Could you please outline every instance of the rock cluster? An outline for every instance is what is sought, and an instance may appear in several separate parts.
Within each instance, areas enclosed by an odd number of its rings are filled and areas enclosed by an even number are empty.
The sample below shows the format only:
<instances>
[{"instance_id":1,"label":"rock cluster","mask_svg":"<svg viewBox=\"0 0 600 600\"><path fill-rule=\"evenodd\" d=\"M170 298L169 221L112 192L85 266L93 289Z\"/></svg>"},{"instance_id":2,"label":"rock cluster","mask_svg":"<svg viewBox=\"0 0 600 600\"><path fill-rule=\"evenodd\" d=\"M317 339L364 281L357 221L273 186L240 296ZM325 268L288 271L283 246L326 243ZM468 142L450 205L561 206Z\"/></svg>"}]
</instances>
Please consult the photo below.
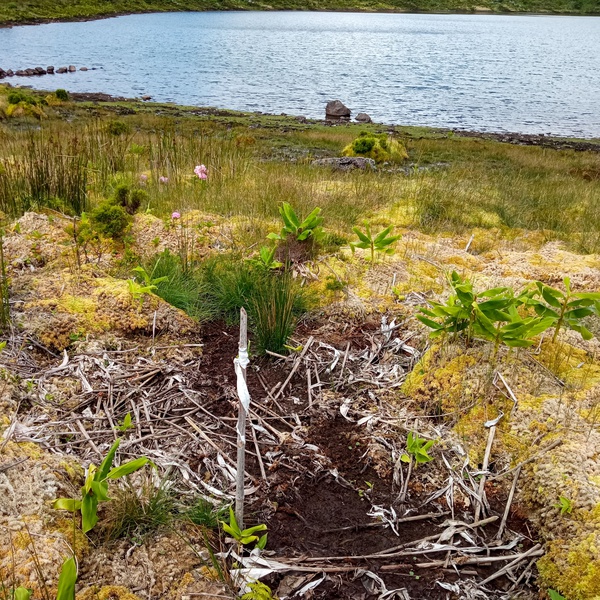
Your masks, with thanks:
<instances>
[{"instance_id":1,"label":"rock cluster","mask_svg":"<svg viewBox=\"0 0 600 600\"><path fill-rule=\"evenodd\" d=\"M61 67L55 70L55 66L49 66L45 69L41 67L30 68L14 71L11 69L5 70L0 67L0 80L7 77L20 76L26 77L33 76L50 75L57 74L72 73L77 71L77 68L73 65L66 67ZM88 67L80 67L79 71L88 71Z\"/></svg>"}]
</instances>

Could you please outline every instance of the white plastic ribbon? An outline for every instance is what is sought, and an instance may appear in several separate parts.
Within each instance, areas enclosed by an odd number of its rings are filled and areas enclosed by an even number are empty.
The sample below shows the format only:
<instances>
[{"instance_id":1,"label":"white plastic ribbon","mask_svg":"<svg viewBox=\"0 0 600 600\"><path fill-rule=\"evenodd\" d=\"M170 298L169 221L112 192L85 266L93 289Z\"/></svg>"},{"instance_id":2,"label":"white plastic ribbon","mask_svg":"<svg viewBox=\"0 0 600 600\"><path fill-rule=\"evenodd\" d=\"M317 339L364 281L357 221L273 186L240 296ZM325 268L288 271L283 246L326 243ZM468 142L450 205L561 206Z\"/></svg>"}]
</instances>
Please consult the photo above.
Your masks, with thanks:
<instances>
[{"instance_id":1,"label":"white plastic ribbon","mask_svg":"<svg viewBox=\"0 0 600 600\"><path fill-rule=\"evenodd\" d=\"M245 371L249 363L249 359L247 349L245 348L239 350L238 357L234 359L234 365L237 378L237 392L243 408L246 414L248 413L250 404L250 396L245 377L244 376ZM239 438L242 443L245 443L245 431L240 431L239 424L236 428Z\"/></svg>"}]
</instances>

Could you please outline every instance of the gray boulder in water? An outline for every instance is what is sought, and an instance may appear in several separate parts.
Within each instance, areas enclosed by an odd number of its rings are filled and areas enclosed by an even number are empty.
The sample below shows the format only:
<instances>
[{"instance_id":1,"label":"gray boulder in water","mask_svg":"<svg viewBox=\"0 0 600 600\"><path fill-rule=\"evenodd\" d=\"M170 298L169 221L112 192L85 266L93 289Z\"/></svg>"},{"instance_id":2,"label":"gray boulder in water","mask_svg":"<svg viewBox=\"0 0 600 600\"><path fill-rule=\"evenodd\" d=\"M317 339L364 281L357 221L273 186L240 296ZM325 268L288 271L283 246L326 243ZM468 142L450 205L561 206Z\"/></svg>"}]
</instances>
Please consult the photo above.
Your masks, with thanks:
<instances>
[{"instance_id":1,"label":"gray boulder in water","mask_svg":"<svg viewBox=\"0 0 600 600\"><path fill-rule=\"evenodd\" d=\"M368 114L364 113L360 113L356 116L355 120L358 122L367 123L372 123L372 119L371 118Z\"/></svg>"},{"instance_id":2,"label":"gray boulder in water","mask_svg":"<svg viewBox=\"0 0 600 600\"><path fill-rule=\"evenodd\" d=\"M350 119L351 111L339 100L333 100L328 102L326 106L326 119L331 120Z\"/></svg>"}]
</instances>

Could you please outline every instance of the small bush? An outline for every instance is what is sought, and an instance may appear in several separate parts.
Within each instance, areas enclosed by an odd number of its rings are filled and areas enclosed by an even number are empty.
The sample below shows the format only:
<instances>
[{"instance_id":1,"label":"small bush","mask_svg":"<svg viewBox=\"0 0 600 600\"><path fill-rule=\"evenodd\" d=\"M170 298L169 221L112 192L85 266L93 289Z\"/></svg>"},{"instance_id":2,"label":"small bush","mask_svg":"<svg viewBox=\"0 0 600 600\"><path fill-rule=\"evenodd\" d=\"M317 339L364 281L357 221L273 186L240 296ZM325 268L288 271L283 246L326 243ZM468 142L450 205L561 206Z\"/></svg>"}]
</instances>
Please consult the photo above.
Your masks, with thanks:
<instances>
[{"instance_id":1,"label":"small bush","mask_svg":"<svg viewBox=\"0 0 600 600\"><path fill-rule=\"evenodd\" d=\"M8 93L7 97L9 104L16 105L22 102L25 104L37 106L38 102L37 99L26 92L22 90L15 90Z\"/></svg>"},{"instance_id":2,"label":"small bush","mask_svg":"<svg viewBox=\"0 0 600 600\"><path fill-rule=\"evenodd\" d=\"M110 135L117 136L124 135L130 133L131 129L129 125L122 121L115 120L110 122L106 127L107 131Z\"/></svg>"},{"instance_id":3,"label":"small bush","mask_svg":"<svg viewBox=\"0 0 600 600\"><path fill-rule=\"evenodd\" d=\"M365 132L362 132L352 143L345 147L342 153L345 156L360 156L373 159L376 163L387 162L401 162L409 157L404 146L399 142L387 136L386 134L376 135Z\"/></svg>"},{"instance_id":4,"label":"small bush","mask_svg":"<svg viewBox=\"0 0 600 600\"><path fill-rule=\"evenodd\" d=\"M63 89L60 88L55 91L55 95L58 100L66 102L69 100L69 96L67 91Z\"/></svg>"},{"instance_id":5,"label":"small bush","mask_svg":"<svg viewBox=\"0 0 600 600\"><path fill-rule=\"evenodd\" d=\"M115 239L122 237L129 224L129 216L123 207L110 201L103 201L90 213L90 220L93 227L97 232L107 237Z\"/></svg>"},{"instance_id":6,"label":"small bush","mask_svg":"<svg viewBox=\"0 0 600 600\"><path fill-rule=\"evenodd\" d=\"M124 208L129 215L134 215L143 203L148 203L149 199L149 195L144 190L138 189L131 190L128 185L122 184L117 187L114 197L115 203Z\"/></svg>"}]
</instances>

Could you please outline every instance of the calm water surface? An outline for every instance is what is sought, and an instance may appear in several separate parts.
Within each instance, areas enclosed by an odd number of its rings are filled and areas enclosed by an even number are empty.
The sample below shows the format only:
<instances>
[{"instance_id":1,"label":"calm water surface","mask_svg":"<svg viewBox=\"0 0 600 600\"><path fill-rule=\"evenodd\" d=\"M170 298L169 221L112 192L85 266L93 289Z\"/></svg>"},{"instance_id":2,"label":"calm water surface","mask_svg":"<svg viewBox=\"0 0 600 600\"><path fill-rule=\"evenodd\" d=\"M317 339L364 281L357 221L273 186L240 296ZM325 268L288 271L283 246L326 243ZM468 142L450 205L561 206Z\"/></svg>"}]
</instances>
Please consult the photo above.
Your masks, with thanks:
<instances>
[{"instance_id":1,"label":"calm water surface","mask_svg":"<svg viewBox=\"0 0 600 600\"><path fill-rule=\"evenodd\" d=\"M0 29L0 66L6 69L69 64L98 68L92 71L35 79L11 80L44 88L63 87L71 91L97 91L126 96L152 95L154 100L323 118L325 102L338 97L356 113L364 111L380 122L486 130L600 137L600 18L475 15L438 15L266 12L206 12L135 15L90 22L51 24Z\"/></svg>"}]
</instances>

